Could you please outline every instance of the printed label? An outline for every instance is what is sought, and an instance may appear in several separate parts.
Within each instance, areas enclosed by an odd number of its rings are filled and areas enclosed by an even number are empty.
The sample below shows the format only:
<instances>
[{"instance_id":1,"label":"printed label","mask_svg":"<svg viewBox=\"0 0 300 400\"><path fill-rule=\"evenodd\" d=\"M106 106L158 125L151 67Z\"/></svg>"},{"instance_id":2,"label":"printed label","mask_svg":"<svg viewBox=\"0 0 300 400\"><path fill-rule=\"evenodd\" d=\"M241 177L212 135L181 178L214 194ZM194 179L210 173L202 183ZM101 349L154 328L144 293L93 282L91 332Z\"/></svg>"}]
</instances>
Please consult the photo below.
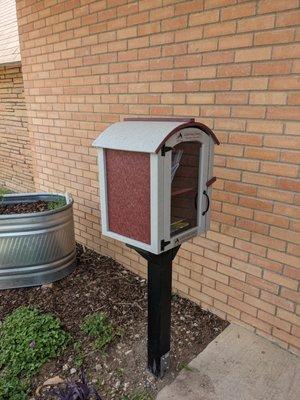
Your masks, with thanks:
<instances>
[{"instance_id":1,"label":"printed label","mask_svg":"<svg viewBox=\"0 0 300 400\"><path fill-rule=\"evenodd\" d=\"M199 139L199 134L195 132L179 132L176 137L176 143L179 143L183 141L188 141L196 139L196 140Z\"/></svg>"}]
</instances>

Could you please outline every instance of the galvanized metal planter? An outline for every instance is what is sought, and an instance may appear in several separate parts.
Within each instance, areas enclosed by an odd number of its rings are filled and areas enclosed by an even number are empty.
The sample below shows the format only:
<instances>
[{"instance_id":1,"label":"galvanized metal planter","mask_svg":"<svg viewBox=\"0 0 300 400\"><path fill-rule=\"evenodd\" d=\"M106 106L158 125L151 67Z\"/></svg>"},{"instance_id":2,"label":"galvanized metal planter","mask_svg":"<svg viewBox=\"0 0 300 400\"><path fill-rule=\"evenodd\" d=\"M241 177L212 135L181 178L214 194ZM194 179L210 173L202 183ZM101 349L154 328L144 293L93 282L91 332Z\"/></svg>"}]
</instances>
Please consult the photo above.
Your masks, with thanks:
<instances>
[{"instance_id":1,"label":"galvanized metal planter","mask_svg":"<svg viewBox=\"0 0 300 400\"><path fill-rule=\"evenodd\" d=\"M73 201L71 197L67 195L57 194L10 194L4 196L2 201L6 204L9 203L32 202L41 200L48 201L57 201L62 199L66 199L66 205L54 210L36 213L22 214L0 215L0 289L16 288L46 284L60 279L66 276L75 269L76 261L76 254L73 215Z\"/></svg>"}]
</instances>

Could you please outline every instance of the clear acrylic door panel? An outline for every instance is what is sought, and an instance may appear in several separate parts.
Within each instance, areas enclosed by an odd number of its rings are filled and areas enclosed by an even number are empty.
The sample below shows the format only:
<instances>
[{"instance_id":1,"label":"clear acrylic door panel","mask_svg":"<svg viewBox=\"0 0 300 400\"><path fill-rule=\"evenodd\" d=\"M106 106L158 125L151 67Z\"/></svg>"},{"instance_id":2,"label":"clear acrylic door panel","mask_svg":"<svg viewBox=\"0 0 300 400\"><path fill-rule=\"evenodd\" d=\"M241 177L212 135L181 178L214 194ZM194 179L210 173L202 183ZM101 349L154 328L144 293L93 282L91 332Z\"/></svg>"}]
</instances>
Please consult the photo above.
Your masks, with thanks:
<instances>
[{"instance_id":1,"label":"clear acrylic door panel","mask_svg":"<svg viewBox=\"0 0 300 400\"><path fill-rule=\"evenodd\" d=\"M174 146L172 152L171 186L171 238L198 225L198 212L197 208L198 200L199 170L199 164L201 147L201 143L197 141L191 141L187 142L182 142Z\"/></svg>"}]
</instances>

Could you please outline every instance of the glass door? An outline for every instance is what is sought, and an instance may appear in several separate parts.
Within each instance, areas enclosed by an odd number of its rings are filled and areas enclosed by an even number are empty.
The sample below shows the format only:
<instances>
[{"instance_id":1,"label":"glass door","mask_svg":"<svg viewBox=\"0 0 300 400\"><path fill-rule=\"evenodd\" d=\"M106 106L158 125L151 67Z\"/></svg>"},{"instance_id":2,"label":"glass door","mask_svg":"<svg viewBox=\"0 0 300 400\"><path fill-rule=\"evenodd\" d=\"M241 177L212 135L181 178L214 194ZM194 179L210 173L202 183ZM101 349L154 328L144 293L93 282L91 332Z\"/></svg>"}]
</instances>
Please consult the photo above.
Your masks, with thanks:
<instances>
[{"instance_id":1,"label":"glass door","mask_svg":"<svg viewBox=\"0 0 300 400\"><path fill-rule=\"evenodd\" d=\"M200 154L201 148L201 143L192 141L188 142L182 142L174 146L172 152L171 183L171 238L198 225L198 213L197 209L198 197L199 171Z\"/></svg>"}]
</instances>

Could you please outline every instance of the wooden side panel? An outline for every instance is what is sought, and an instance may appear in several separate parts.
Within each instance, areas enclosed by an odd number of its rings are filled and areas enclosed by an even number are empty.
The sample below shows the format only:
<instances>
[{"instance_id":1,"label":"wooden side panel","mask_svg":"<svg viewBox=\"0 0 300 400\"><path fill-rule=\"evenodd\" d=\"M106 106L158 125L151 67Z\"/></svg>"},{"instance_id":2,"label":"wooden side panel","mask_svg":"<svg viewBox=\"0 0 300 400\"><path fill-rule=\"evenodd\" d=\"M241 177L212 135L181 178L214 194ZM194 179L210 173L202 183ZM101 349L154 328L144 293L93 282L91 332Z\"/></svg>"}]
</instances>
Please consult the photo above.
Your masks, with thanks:
<instances>
[{"instance_id":1,"label":"wooden side panel","mask_svg":"<svg viewBox=\"0 0 300 400\"><path fill-rule=\"evenodd\" d=\"M150 202L150 155L146 153L122 151L119 150L105 149L106 160L107 182L108 218L108 229L111 231L132 239L140 241L147 244L151 244L151 225Z\"/></svg>"}]
</instances>

